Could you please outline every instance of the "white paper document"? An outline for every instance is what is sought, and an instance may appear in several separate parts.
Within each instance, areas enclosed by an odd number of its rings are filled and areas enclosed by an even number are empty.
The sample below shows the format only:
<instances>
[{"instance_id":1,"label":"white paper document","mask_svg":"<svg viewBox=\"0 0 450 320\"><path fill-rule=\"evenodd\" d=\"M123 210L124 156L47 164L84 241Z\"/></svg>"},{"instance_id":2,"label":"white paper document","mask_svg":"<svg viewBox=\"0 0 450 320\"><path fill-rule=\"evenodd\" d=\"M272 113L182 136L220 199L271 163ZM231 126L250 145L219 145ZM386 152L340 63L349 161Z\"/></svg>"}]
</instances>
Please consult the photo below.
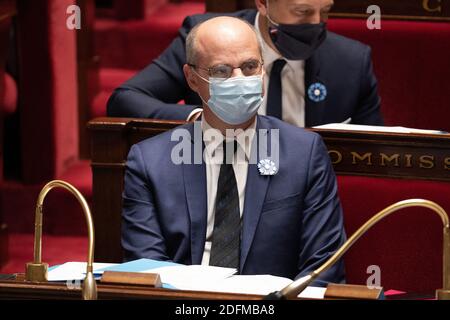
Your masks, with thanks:
<instances>
[{"instance_id":1,"label":"white paper document","mask_svg":"<svg viewBox=\"0 0 450 320\"><path fill-rule=\"evenodd\" d=\"M139 272L159 274L164 287L182 290L203 291L247 294L266 295L275 291L279 291L291 283L291 279L269 275L235 275L238 270L231 268L225 268L212 266L194 265L175 265L149 269L139 271ZM58 266L52 267L48 273L48 281L84 280L86 272L86 262L68 262ZM314 287L308 287L298 296L304 298L323 299L325 294L326 288ZM98 279L103 273L103 269L111 267L117 268L121 264L103 263L94 263L94 276Z\"/></svg>"},{"instance_id":2,"label":"white paper document","mask_svg":"<svg viewBox=\"0 0 450 320\"><path fill-rule=\"evenodd\" d=\"M356 131L386 132L391 133L403 133L407 134L411 133L426 134L448 134L447 132L436 130L429 130L410 128L398 126L389 127L387 126L376 126L362 125L339 123L330 123L332 124L327 124L313 127L319 129L341 130Z\"/></svg>"},{"instance_id":3,"label":"white paper document","mask_svg":"<svg viewBox=\"0 0 450 320\"><path fill-rule=\"evenodd\" d=\"M237 271L234 269L197 265L189 266L172 266L153 269L144 272L159 274L162 282L180 290L204 291L249 294L266 295L272 292L280 290L291 283L292 279L268 275L234 275ZM307 298L323 299L326 289L327 288L309 287L303 291L298 297Z\"/></svg>"},{"instance_id":4,"label":"white paper document","mask_svg":"<svg viewBox=\"0 0 450 320\"><path fill-rule=\"evenodd\" d=\"M178 289L183 290L204 291L234 293L245 294L266 295L273 292L281 290L292 282L292 280L286 278L268 275L236 275L217 281L190 283L185 283L175 287ZM299 296L300 298L323 299L325 294L326 288L316 287L307 287Z\"/></svg>"},{"instance_id":5,"label":"white paper document","mask_svg":"<svg viewBox=\"0 0 450 320\"><path fill-rule=\"evenodd\" d=\"M179 266L170 266L151 269L143 272L148 273L159 273L162 283L168 284L176 288L181 289L188 286L201 286L204 284L217 282L229 277L237 272L237 270L232 268L225 268L212 266L194 265L183 265Z\"/></svg>"},{"instance_id":6,"label":"white paper document","mask_svg":"<svg viewBox=\"0 0 450 320\"><path fill-rule=\"evenodd\" d=\"M56 281L79 280L84 280L86 273L87 262L68 262L61 265L53 267L48 273L48 281ZM105 263L94 263L93 267L93 271L94 275L101 275L104 271L96 271L99 269L103 269L103 268L112 266L117 264Z\"/></svg>"}]
</instances>

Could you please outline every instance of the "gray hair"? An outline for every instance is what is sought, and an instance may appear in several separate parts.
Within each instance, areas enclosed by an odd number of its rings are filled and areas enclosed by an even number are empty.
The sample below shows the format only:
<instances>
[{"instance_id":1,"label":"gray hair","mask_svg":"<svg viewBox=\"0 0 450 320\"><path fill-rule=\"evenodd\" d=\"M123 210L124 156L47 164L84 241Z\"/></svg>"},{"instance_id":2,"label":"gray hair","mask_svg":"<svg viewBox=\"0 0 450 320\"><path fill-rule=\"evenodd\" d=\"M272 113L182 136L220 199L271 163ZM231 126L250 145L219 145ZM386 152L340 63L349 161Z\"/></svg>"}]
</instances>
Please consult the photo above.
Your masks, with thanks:
<instances>
[{"instance_id":1,"label":"gray hair","mask_svg":"<svg viewBox=\"0 0 450 320\"><path fill-rule=\"evenodd\" d=\"M196 44L197 33L199 28L205 21L203 21L195 26L191 30L187 36L186 41L186 60L187 64L196 65L198 61L198 50ZM247 21L243 19L239 18L235 18L242 21L248 25L253 31L257 40L258 46L259 51L262 58L262 50L260 37L259 37L255 27Z\"/></svg>"}]
</instances>

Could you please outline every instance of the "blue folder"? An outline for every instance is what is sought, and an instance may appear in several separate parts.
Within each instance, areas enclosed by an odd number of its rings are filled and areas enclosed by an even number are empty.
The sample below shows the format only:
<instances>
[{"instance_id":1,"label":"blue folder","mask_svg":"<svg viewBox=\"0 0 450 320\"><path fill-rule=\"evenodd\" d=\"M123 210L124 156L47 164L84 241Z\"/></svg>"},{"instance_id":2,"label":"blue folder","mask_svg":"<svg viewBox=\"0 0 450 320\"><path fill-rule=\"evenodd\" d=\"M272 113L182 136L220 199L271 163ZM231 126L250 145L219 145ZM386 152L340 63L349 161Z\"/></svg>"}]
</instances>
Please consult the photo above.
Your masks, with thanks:
<instances>
[{"instance_id":1,"label":"blue folder","mask_svg":"<svg viewBox=\"0 0 450 320\"><path fill-rule=\"evenodd\" d=\"M151 259L140 259L124 263L114 266L99 269L96 271L106 271L129 272L140 272L144 271L158 268L162 267L175 266L181 266L182 264L166 261L159 261ZM174 289L174 287L168 284L163 283L163 288Z\"/></svg>"}]
</instances>

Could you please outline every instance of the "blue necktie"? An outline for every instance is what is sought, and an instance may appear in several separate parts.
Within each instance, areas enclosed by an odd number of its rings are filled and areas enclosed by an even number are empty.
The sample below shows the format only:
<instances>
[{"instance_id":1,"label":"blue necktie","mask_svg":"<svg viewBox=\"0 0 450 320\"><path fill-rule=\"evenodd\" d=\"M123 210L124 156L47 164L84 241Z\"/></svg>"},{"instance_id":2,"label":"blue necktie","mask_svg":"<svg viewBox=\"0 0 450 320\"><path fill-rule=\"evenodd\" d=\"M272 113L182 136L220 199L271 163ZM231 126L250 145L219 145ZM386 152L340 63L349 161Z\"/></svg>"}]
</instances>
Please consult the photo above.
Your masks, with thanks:
<instances>
[{"instance_id":1,"label":"blue necktie","mask_svg":"<svg viewBox=\"0 0 450 320\"><path fill-rule=\"evenodd\" d=\"M269 85L267 103L267 110L266 114L277 118L282 120L282 83L281 74L282 70L286 63L286 60L280 59L274 61L270 73Z\"/></svg>"}]
</instances>

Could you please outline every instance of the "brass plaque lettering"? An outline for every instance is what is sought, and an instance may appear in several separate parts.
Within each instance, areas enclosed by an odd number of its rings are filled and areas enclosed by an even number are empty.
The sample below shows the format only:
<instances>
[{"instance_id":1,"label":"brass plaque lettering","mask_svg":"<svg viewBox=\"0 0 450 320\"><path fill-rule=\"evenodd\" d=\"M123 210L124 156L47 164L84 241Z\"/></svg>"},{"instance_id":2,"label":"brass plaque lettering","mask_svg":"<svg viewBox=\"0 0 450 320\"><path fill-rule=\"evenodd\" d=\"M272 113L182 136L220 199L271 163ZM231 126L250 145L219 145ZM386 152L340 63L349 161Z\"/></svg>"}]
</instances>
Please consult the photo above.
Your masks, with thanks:
<instances>
[{"instance_id":1,"label":"brass plaque lettering","mask_svg":"<svg viewBox=\"0 0 450 320\"><path fill-rule=\"evenodd\" d=\"M380 153L381 159L381 166L386 166L386 162L390 163L393 161L395 161L394 164L395 167L399 167L399 160L400 156L399 154L395 154L391 156L389 156L383 153Z\"/></svg>"},{"instance_id":2,"label":"brass plaque lettering","mask_svg":"<svg viewBox=\"0 0 450 320\"><path fill-rule=\"evenodd\" d=\"M407 154L405 155L405 159L406 165L405 165L407 168L411 168L412 166L412 156L411 154Z\"/></svg>"},{"instance_id":3,"label":"brass plaque lettering","mask_svg":"<svg viewBox=\"0 0 450 320\"><path fill-rule=\"evenodd\" d=\"M434 168L435 165L434 160L434 156L426 155L424 155L419 158L419 167L422 168L426 169L430 169Z\"/></svg>"},{"instance_id":4,"label":"brass plaque lettering","mask_svg":"<svg viewBox=\"0 0 450 320\"><path fill-rule=\"evenodd\" d=\"M331 159L332 164L334 165L338 164L342 162L342 154L339 152L335 150L329 150L328 153Z\"/></svg>"},{"instance_id":5,"label":"brass plaque lettering","mask_svg":"<svg viewBox=\"0 0 450 320\"><path fill-rule=\"evenodd\" d=\"M422 5L425 11L432 13L437 12L441 13L442 11L441 0L423 0L423 1ZM433 6L432 3L436 3L437 4Z\"/></svg>"},{"instance_id":6,"label":"brass plaque lettering","mask_svg":"<svg viewBox=\"0 0 450 320\"><path fill-rule=\"evenodd\" d=\"M357 160L362 161L366 160L367 158L366 164L369 166L373 165L372 164L372 153L365 153L365 154L361 156L359 153L355 152L351 152L352 156L352 164L356 164L357 162Z\"/></svg>"},{"instance_id":7,"label":"brass plaque lettering","mask_svg":"<svg viewBox=\"0 0 450 320\"><path fill-rule=\"evenodd\" d=\"M445 158L444 163L444 167L446 170L450 170L450 157L446 157L448 158Z\"/></svg>"}]
</instances>

